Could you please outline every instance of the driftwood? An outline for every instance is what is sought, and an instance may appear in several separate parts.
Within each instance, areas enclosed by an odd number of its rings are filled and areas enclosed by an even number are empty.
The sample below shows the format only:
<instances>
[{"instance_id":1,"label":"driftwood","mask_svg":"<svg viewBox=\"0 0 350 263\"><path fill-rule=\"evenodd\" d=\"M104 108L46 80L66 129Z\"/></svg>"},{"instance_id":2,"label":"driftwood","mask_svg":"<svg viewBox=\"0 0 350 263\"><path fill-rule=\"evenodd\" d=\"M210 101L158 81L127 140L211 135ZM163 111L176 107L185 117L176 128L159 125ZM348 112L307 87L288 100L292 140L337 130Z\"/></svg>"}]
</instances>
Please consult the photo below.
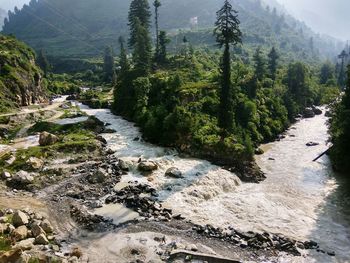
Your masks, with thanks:
<instances>
[{"instance_id":1,"label":"driftwood","mask_svg":"<svg viewBox=\"0 0 350 263\"><path fill-rule=\"evenodd\" d=\"M322 153L316 158L312 161L315 162L323 156L327 154L329 154L329 153L331 150L333 146L331 146L331 147Z\"/></svg>"},{"instance_id":2,"label":"driftwood","mask_svg":"<svg viewBox=\"0 0 350 263\"><path fill-rule=\"evenodd\" d=\"M204 254L203 253L195 252L184 250L174 250L171 254L168 262L171 262L176 259L189 257L192 259L199 260L210 263L241 263L241 262L236 260L225 258L220 256Z\"/></svg>"}]
</instances>

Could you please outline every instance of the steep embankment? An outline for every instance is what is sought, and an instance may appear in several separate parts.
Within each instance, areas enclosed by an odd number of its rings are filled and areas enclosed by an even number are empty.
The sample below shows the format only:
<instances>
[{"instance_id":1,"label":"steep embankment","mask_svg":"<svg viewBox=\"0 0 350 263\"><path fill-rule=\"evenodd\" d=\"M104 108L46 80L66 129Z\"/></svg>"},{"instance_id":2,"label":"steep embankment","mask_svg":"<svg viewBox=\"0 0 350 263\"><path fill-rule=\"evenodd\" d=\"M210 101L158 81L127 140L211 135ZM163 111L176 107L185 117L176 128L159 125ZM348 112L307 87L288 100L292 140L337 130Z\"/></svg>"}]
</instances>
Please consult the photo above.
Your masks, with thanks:
<instances>
[{"instance_id":1,"label":"steep embankment","mask_svg":"<svg viewBox=\"0 0 350 263\"><path fill-rule=\"evenodd\" d=\"M14 108L21 106L27 106L36 103L44 102L47 99L46 94L46 90L43 83L41 70L35 64L35 55L34 51L24 44L11 37L0 35L0 112L6 112Z\"/></svg>"}]
</instances>

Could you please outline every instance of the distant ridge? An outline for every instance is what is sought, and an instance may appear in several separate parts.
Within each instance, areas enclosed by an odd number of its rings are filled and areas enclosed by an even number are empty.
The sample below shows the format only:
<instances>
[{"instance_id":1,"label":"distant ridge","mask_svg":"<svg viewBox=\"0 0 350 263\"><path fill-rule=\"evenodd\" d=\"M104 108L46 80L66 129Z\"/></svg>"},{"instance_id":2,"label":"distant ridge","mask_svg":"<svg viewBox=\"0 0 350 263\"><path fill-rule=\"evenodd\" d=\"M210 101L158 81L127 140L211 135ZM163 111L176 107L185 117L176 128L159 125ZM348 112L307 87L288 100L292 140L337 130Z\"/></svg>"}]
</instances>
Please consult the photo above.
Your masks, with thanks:
<instances>
[{"instance_id":1,"label":"distant ridge","mask_svg":"<svg viewBox=\"0 0 350 263\"><path fill-rule=\"evenodd\" d=\"M117 50L117 40L120 35L127 37L127 17L130 0L31 0L29 4L20 9L10 13L9 20L4 26L3 30L4 34L13 34L37 50L44 48L50 56L71 57L88 57L100 55L105 46L111 45ZM269 47L273 45L286 52L292 52L298 55L301 60L311 54L315 55L334 56L338 49L334 40L330 39L325 39L315 34L303 24L294 19L277 13L272 8L268 9L257 0L233 0L233 5L238 10L244 36L244 43L251 46L264 46ZM162 28L175 35L178 29L192 29L196 31L201 31L200 37L193 37L194 44L212 45L211 30L207 29L208 35L203 34L203 29L212 27L215 20L216 12L222 3L222 0L162 0L162 6L160 10L160 24Z\"/></svg>"}]
</instances>

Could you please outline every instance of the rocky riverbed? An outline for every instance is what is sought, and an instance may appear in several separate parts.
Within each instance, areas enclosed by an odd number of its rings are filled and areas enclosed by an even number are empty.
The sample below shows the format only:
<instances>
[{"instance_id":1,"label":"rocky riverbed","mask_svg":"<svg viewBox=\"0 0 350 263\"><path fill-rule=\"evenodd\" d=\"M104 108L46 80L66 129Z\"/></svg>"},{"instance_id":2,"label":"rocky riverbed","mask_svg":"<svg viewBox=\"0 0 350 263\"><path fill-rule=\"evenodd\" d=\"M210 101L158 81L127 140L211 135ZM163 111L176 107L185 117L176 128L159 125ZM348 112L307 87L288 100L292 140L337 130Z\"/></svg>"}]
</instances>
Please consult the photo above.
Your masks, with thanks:
<instances>
[{"instance_id":1,"label":"rocky riverbed","mask_svg":"<svg viewBox=\"0 0 350 263\"><path fill-rule=\"evenodd\" d=\"M13 151L4 161L15 158L11 164L7 163L2 175L3 181L1 192L8 197L0 198L0 205L5 208L17 210L28 217L28 223L23 224L29 233L24 240L33 240L33 247L20 254L16 252L15 243L6 249L21 258L54 256L58 262L179 262L185 261L202 262L276 262L302 262L303 258L307 259L310 250L323 255L330 261L336 256L334 251L306 238L298 238L267 230L258 230L254 227L245 226L243 230L234 217L228 222L229 211L223 218L220 211L214 209L221 207L220 199L224 193L227 197L242 187L239 178L228 171L201 160L180 158L175 151L154 146L143 142L137 129L131 124L112 115L107 110L97 110L91 111L86 107L79 105L86 114L96 116L99 120L79 116L54 122L55 126L46 123L35 126L35 132L40 131L36 151L23 152ZM53 237L48 235L39 222L35 221L40 210L47 214L42 218L52 226ZM42 245L36 243L32 233L34 224L37 232L43 234L49 243ZM75 127L91 131L82 137ZM52 129L47 132L43 127ZM7 202L8 198L14 202ZM215 210L216 216L211 213Z\"/></svg>"}]
</instances>

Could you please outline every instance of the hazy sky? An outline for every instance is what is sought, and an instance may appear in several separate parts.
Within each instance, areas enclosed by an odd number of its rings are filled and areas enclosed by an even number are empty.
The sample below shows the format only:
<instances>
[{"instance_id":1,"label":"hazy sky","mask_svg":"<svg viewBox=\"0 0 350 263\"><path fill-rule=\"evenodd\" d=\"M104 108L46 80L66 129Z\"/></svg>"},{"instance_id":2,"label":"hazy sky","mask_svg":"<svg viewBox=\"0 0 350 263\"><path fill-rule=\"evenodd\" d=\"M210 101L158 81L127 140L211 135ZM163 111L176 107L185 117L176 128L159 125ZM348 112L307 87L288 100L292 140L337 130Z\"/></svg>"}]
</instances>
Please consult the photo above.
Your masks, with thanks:
<instances>
[{"instance_id":1,"label":"hazy sky","mask_svg":"<svg viewBox=\"0 0 350 263\"><path fill-rule=\"evenodd\" d=\"M28 0L0 0L0 8L7 10L14 10L12 9L16 6L19 7L19 8L23 6L23 4L27 3L30 1Z\"/></svg>"},{"instance_id":2,"label":"hazy sky","mask_svg":"<svg viewBox=\"0 0 350 263\"><path fill-rule=\"evenodd\" d=\"M323 33L345 40L350 40L350 0L276 0L286 7L287 10L297 18L304 21L316 32ZM12 9L16 6L21 7L25 3L29 2L29 0L0 0L0 7L6 10ZM202 0L205 1L212 1L210 0Z\"/></svg>"},{"instance_id":3,"label":"hazy sky","mask_svg":"<svg viewBox=\"0 0 350 263\"><path fill-rule=\"evenodd\" d=\"M315 31L320 33L324 33L344 40L350 40L350 21L349 17L350 5L350 0L276 0L285 6L287 10L291 13L296 17L304 21Z\"/></svg>"}]
</instances>

